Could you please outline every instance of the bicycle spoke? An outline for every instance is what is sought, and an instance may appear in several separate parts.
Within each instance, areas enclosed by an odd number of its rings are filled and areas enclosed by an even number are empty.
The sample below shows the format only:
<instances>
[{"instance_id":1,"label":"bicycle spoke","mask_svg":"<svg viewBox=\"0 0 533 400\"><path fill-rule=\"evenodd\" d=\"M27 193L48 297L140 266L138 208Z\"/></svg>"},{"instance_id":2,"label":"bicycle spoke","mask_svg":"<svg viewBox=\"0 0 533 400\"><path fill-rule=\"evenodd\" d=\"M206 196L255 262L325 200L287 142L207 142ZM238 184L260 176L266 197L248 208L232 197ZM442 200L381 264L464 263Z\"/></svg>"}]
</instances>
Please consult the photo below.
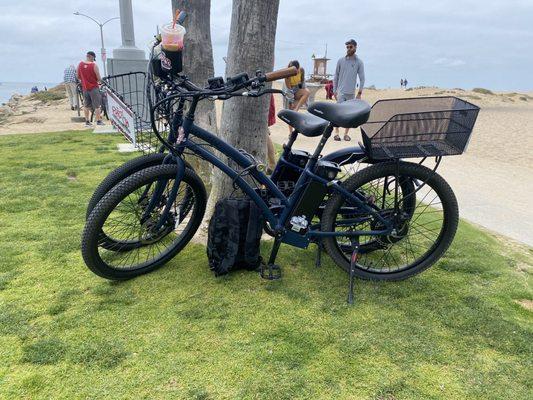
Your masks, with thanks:
<instances>
[{"instance_id":1,"label":"bicycle spoke","mask_svg":"<svg viewBox=\"0 0 533 400\"><path fill-rule=\"evenodd\" d=\"M162 191L161 197L157 199L150 214L146 216L146 220L142 220L146 207L156 192L156 186L153 182L135 190L124 198L114 209L106 220L102 228L103 234L99 241L99 251L101 258L113 268L120 269L138 268L160 257L179 240L191 220L188 216L195 202L193 192L183 181L170 208L167 221L158 232L153 231L165 209L175 180L169 180ZM180 217L180 210L188 210Z\"/></svg>"},{"instance_id":2,"label":"bicycle spoke","mask_svg":"<svg viewBox=\"0 0 533 400\"><path fill-rule=\"evenodd\" d=\"M395 187L397 181L395 176L384 176L366 183L357 189L366 199L368 203L378 206L377 211L386 219L394 218L395 203L399 205L399 210L409 217L396 228L396 235L360 235L360 247L364 251L359 258L357 266L362 270L380 273L388 273L400 271L413 265L428 254L437 241L443 226L443 218L442 201L430 186L426 187L419 200L410 193L403 193L402 183L398 183L398 197L395 202ZM386 228L372 216L368 214L370 218L364 222L356 223L349 226L335 226L335 230L345 232L356 230L360 231L381 230ZM338 247L345 249L343 253L348 261L351 253L351 239L347 236L335 238ZM354 209L351 214L346 212L337 214L337 221L347 220L357 213L357 219L366 217L360 210ZM348 204L344 203L338 208L347 210Z\"/></svg>"}]
</instances>

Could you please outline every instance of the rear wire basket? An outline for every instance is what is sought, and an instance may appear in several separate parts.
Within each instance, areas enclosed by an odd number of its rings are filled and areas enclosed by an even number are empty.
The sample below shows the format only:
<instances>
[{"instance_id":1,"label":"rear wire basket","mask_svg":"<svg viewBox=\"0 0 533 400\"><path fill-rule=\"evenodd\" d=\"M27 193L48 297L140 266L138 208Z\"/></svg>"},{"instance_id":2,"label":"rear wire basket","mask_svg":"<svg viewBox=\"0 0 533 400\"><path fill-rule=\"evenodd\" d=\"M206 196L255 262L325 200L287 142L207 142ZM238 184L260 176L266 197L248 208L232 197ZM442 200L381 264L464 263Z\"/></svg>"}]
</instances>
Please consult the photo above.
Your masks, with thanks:
<instances>
[{"instance_id":1,"label":"rear wire basket","mask_svg":"<svg viewBox=\"0 0 533 400\"><path fill-rule=\"evenodd\" d=\"M169 90L164 82L154 83L152 73L136 72L104 77L103 82L107 90L107 95L113 97L116 109L107 110L112 123L138 150L146 154L154 153L159 151L161 144L154 133L155 128L163 138L168 138L170 122L175 106L175 101L165 102L151 112L151 107L168 94ZM129 121L133 121L133 128L123 125L120 118L116 118L120 113L128 115Z\"/></svg>"},{"instance_id":2,"label":"rear wire basket","mask_svg":"<svg viewBox=\"0 0 533 400\"><path fill-rule=\"evenodd\" d=\"M376 102L372 108L369 119L361 128L363 136L363 140L371 158L377 159L417 158L422 157L456 155L463 153L467 146L480 108L456 97L447 97L430 97L383 100Z\"/></svg>"}]
</instances>

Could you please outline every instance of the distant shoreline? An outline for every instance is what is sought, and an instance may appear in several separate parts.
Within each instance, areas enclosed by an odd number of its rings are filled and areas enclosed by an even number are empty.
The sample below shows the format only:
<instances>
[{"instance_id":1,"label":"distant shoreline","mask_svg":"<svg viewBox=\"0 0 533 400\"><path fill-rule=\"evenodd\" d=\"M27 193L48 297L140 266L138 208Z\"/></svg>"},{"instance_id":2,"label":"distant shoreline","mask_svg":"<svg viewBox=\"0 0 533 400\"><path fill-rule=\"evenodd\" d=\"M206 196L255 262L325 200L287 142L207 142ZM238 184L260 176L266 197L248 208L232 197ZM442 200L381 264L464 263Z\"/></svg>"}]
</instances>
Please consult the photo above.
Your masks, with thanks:
<instances>
[{"instance_id":1,"label":"distant shoreline","mask_svg":"<svg viewBox=\"0 0 533 400\"><path fill-rule=\"evenodd\" d=\"M17 93L24 96L29 95L33 86L37 86L39 90L43 90L45 86L49 89L58 85L60 83L54 82L10 82L0 81L0 104L7 103L13 94Z\"/></svg>"}]
</instances>

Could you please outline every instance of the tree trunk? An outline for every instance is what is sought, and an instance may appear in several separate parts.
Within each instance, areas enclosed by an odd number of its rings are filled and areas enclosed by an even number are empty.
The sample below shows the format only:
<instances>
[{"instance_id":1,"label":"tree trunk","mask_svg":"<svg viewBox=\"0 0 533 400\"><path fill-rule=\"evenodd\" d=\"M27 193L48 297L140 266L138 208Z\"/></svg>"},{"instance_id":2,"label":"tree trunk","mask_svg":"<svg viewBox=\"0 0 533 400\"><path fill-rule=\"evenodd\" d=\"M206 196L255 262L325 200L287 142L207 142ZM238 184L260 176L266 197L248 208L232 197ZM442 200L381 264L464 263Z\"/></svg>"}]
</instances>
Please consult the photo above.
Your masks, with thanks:
<instances>
[{"instance_id":1,"label":"tree trunk","mask_svg":"<svg viewBox=\"0 0 533 400\"><path fill-rule=\"evenodd\" d=\"M207 79L213 77L214 73L213 53L212 46L210 26L210 10L211 0L172 0L172 9L174 15L176 9L184 10L188 15L183 24L186 29L185 44L183 52L183 73L187 75L190 80L202 87L207 83ZM195 115L195 123L201 127L212 132L217 132L216 111L214 102L210 101L202 101L198 105ZM202 178L206 184L209 184L209 179L211 175L211 166L206 162L196 157L190 157L188 160Z\"/></svg>"},{"instance_id":2,"label":"tree trunk","mask_svg":"<svg viewBox=\"0 0 533 400\"><path fill-rule=\"evenodd\" d=\"M232 76L245 71L251 76L259 69L265 72L273 70L275 40L279 0L233 0L232 14L226 72L226 76ZM228 143L239 149L243 149L251 154L259 161L264 162L266 153L266 140L268 133L268 127L267 123L270 97L266 95L259 98L233 98L225 101L223 105L221 124L219 136ZM229 194L233 191L231 180L218 169L214 169L212 177L212 187L205 216L210 216L217 200Z\"/></svg>"}]
</instances>

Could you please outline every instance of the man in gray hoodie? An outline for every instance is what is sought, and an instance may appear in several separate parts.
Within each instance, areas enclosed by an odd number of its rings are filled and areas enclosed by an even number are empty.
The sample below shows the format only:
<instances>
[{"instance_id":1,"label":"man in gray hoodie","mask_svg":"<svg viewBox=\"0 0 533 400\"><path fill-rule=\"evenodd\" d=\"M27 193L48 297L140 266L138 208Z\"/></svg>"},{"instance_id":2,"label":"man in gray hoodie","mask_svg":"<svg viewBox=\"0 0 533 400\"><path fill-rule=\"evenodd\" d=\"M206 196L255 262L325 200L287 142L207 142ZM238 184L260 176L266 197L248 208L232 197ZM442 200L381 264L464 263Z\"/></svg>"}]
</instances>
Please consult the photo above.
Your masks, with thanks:
<instances>
[{"instance_id":1,"label":"man in gray hoodie","mask_svg":"<svg viewBox=\"0 0 533 400\"><path fill-rule=\"evenodd\" d=\"M357 43L353 38L345 43L347 51L346 55L338 60L333 81L333 92L338 104L348 100L352 100L355 98L360 99L363 91L365 80L364 65L362 60L355 54L357 49ZM335 133L334 140L340 141L341 139L338 133L338 128L335 128ZM348 135L349 129L346 127L344 138L347 141L351 140L350 136ZM356 96L355 92L357 80L357 75L359 78L359 89Z\"/></svg>"}]
</instances>

